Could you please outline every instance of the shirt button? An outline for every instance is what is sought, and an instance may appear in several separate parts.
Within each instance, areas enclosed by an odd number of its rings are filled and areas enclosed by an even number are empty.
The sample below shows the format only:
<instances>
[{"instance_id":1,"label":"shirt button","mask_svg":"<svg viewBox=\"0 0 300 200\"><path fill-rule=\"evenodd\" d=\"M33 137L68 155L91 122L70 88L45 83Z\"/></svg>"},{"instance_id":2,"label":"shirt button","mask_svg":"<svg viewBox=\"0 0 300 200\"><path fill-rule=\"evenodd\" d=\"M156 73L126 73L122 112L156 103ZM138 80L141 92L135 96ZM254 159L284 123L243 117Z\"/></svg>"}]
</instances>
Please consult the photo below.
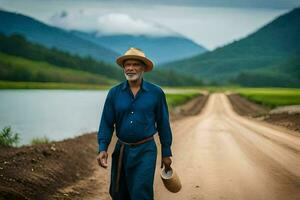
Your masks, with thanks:
<instances>
[{"instance_id":1,"label":"shirt button","mask_svg":"<svg viewBox=\"0 0 300 200\"><path fill-rule=\"evenodd\" d=\"M134 121L130 121L131 125L133 122Z\"/></svg>"},{"instance_id":2,"label":"shirt button","mask_svg":"<svg viewBox=\"0 0 300 200\"><path fill-rule=\"evenodd\" d=\"M132 114L135 112L131 111L131 115Z\"/></svg>"}]
</instances>

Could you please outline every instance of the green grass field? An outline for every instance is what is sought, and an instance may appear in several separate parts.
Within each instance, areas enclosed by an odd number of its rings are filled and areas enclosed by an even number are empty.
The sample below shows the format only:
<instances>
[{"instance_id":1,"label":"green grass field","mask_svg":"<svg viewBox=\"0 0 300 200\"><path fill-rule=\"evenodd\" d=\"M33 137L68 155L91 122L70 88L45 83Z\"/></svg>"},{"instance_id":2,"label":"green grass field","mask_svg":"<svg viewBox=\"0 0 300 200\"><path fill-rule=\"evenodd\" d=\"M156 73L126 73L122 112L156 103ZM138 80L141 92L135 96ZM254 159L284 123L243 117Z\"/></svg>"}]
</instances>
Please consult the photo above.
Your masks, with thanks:
<instances>
[{"instance_id":1,"label":"green grass field","mask_svg":"<svg viewBox=\"0 0 300 200\"><path fill-rule=\"evenodd\" d=\"M294 88L239 88L237 89L233 89L234 92L236 92L250 100L260 104L265 105L272 108L279 106L292 105L300 105L300 89Z\"/></svg>"},{"instance_id":2,"label":"green grass field","mask_svg":"<svg viewBox=\"0 0 300 200\"><path fill-rule=\"evenodd\" d=\"M55 82L72 83L76 83L95 84L110 85L116 83L116 80L113 80L101 75L73 69L59 67L45 62L33 61L19 57L9 55L0 53L0 79L5 80L33 82Z\"/></svg>"},{"instance_id":3,"label":"green grass field","mask_svg":"<svg viewBox=\"0 0 300 200\"><path fill-rule=\"evenodd\" d=\"M194 93L180 93L176 94L172 93L166 93L166 95L167 103L169 107L173 107L183 104L188 101L200 95L200 92L196 93L192 92Z\"/></svg>"}]
</instances>

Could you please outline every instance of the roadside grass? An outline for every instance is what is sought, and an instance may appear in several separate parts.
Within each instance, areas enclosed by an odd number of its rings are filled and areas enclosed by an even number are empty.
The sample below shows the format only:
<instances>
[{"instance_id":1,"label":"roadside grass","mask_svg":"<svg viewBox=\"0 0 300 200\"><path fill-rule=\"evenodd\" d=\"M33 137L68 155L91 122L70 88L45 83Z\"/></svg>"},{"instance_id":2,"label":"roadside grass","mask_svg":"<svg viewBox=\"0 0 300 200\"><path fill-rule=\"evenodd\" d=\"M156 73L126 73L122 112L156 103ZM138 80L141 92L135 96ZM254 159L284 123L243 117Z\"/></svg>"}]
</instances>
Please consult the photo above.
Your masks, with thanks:
<instances>
[{"instance_id":1,"label":"roadside grass","mask_svg":"<svg viewBox=\"0 0 300 200\"><path fill-rule=\"evenodd\" d=\"M7 126L3 128L0 133L0 144L1 146L10 147L17 146L19 142L20 139L19 134L20 133L13 133L11 127L9 126Z\"/></svg>"},{"instance_id":2,"label":"roadside grass","mask_svg":"<svg viewBox=\"0 0 300 200\"><path fill-rule=\"evenodd\" d=\"M31 143L31 145L43 144L47 144L51 142L50 139L45 136L41 137L36 137L32 139L30 143Z\"/></svg>"},{"instance_id":3,"label":"roadside grass","mask_svg":"<svg viewBox=\"0 0 300 200\"><path fill-rule=\"evenodd\" d=\"M171 93L166 93L166 97L167 103L169 107L173 107L183 104L192 99L200 95L202 95L198 92L199 93L193 92L191 93L177 93L179 94Z\"/></svg>"}]
</instances>

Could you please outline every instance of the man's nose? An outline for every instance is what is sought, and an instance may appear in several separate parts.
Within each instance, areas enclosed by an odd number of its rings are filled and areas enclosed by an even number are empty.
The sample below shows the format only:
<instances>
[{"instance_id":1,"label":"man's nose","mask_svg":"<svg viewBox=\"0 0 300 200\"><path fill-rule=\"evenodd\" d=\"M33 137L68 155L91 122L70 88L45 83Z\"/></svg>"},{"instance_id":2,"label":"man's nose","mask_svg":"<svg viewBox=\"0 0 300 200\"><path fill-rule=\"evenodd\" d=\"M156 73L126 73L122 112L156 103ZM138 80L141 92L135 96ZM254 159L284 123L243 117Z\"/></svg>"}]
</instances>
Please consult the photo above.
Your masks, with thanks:
<instances>
[{"instance_id":1,"label":"man's nose","mask_svg":"<svg viewBox=\"0 0 300 200\"><path fill-rule=\"evenodd\" d=\"M133 65L127 65L126 68L128 70L132 70L133 69Z\"/></svg>"}]
</instances>

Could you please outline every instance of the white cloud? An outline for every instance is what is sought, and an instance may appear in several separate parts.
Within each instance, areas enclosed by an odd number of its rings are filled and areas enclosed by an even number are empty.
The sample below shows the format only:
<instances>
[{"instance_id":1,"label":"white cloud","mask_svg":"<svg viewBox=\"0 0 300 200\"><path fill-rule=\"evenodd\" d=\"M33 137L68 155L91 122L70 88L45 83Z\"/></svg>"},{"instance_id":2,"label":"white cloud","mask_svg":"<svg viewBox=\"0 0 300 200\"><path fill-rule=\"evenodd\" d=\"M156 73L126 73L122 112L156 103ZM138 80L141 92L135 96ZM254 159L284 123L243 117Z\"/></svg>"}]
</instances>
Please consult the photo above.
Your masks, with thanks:
<instances>
[{"instance_id":1,"label":"white cloud","mask_svg":"<svg viewBox=\"0 0 300 200\"><path fill-rule=\"evenodd\" d=\"M75 29L75 30L90 31L96 31L102 35L120 34L141 35L145 34L152 36L159 36L176 35L176 33L167 28L155 23L148 21L144 20L141 18L135 18L127 14L123 13L111 13L101 14L90 12L86 12L83 10L76 12L69 12L63 11L54 15L50 19L50 23L55 26L70 30Z\"/></svg>"}]
</instances>

